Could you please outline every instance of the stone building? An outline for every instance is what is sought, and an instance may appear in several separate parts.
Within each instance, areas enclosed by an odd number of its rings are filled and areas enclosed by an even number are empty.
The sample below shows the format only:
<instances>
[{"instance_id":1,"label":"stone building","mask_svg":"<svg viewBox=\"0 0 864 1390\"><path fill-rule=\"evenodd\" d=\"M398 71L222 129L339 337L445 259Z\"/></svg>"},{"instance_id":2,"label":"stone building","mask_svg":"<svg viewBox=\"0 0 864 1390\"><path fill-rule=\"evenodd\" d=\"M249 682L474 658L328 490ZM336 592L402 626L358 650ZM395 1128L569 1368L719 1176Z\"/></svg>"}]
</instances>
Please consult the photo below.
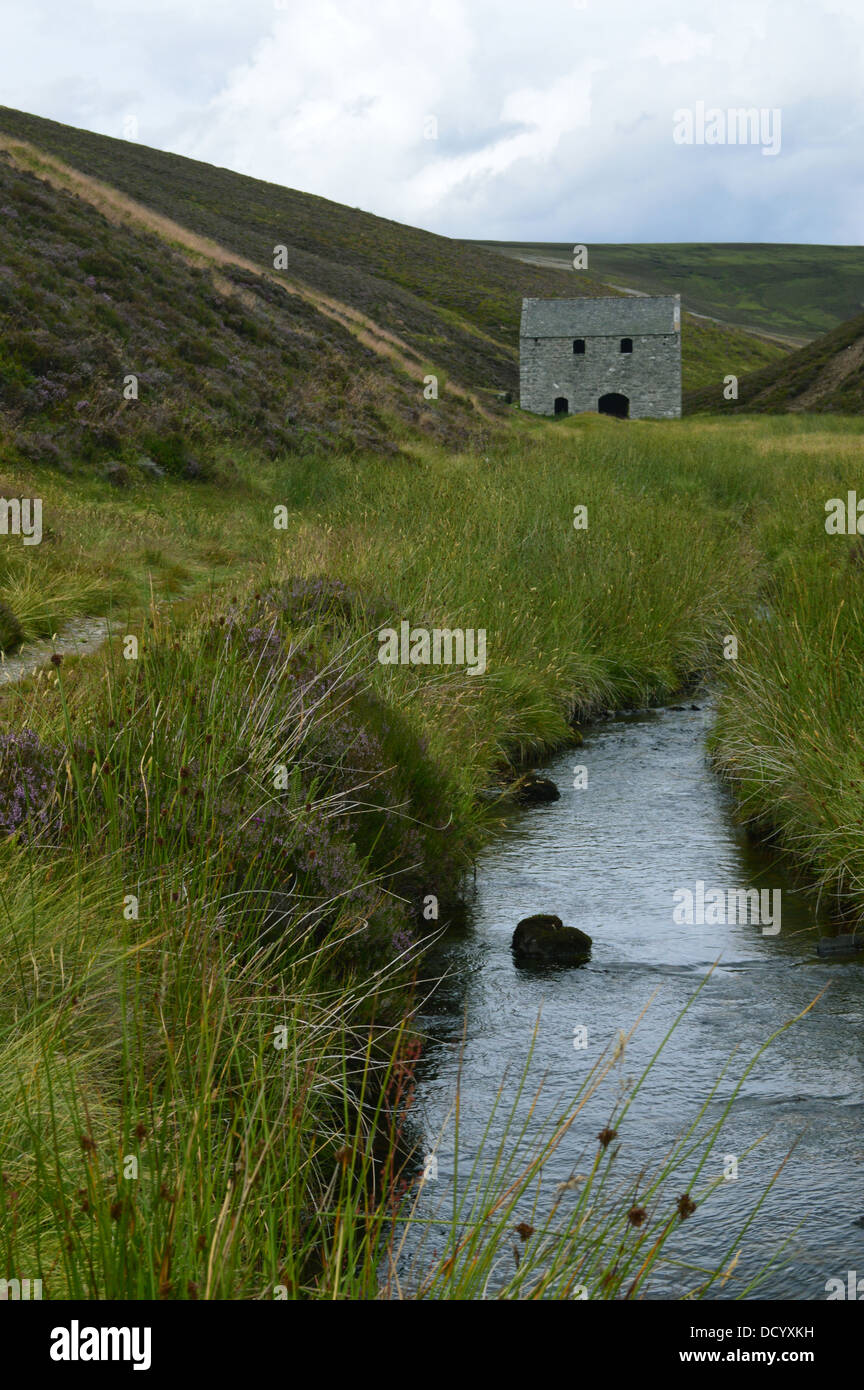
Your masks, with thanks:
<instances>
[{"instance_id":1,"label":"stone building","mask_svg":"<svg viewBox=\"0 0 864 1390\"><path fill-rule=\"evenodd\" d=\"M625 418L678 418L681 414L680 296L634 297L627 296L546 300L523 299L520 333L520 406L526 410L546 416L593 411Z\"/></svg>"}]
</instances>

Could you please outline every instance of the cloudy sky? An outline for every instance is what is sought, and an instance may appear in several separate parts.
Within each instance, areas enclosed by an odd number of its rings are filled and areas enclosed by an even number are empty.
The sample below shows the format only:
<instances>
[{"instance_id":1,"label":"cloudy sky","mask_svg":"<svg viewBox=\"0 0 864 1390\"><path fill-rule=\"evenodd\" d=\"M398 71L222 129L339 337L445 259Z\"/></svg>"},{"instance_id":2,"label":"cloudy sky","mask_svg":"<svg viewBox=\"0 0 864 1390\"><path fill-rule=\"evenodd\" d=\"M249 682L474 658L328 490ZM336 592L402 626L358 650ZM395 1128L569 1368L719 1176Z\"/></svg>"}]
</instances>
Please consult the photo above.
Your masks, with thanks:
<instances>
[{"instance_id":1,"label":"cloudy sky","mask_svg":"<svg viewBox=\"0 0 864 1390\"><path fill-rule=\"evenodd\" d=\"M864 0L454 0L26 0L0 0L0 103L100 132L139 141L311 192L445 234L480 238L574 241L702 240L861 243L864 224ZM760 113L758 138L730 143L739 107Z\"/></svg>"}]
</instances>

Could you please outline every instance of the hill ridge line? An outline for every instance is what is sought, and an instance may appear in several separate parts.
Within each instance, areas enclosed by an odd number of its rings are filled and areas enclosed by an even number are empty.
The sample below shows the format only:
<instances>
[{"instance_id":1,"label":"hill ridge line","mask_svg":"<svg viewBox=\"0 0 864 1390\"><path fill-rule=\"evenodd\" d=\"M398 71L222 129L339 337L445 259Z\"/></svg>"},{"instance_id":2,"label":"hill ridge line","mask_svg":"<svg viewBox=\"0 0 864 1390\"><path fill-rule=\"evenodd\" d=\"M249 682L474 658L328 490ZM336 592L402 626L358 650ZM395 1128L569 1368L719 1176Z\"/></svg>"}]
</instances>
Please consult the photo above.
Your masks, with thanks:
<instances>
[{"instance_id":1,"label":"hill ridge line","mask_svg":"<svg viewBox=\"0 0 864 1390\"><path fill-rule=\"evenodd\" d=\"M208 263L212 266L237 266L301 299L351 333L368 348L400 368L415 380L423 380L427 374L427 364L413 348L397 335L354 307L321 292L288 280L279 274L168 217L116 188L76 168L32 143L0 132L0 147L17 169L43 178L59 191L74 193L116 225L126 225L158 237L192 264ZM466 401L488 420L495 418L473 392L450 379L445 379L442 388ZM214 287L223 295L239 294L239 290L213 272Z\"/></svg>"}]
</instances>

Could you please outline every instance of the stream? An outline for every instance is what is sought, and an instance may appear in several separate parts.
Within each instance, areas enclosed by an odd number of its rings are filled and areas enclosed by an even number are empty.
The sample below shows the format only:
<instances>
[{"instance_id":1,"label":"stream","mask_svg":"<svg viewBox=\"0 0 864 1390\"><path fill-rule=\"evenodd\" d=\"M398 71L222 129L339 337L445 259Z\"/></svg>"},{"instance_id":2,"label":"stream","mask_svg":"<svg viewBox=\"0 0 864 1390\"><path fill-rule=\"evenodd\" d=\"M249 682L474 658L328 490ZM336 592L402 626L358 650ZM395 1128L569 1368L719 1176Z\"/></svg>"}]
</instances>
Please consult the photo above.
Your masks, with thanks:
<instances>
[{"instance_id":1,"label":"stream","mask_svg":"<svg viewBox=\"0 0 864 1390\"><path fill-rule=\"evenodd\" d=\"M480 1146L484 1126L506 1070L505 1097L513 1094L540 1014L531 1075L561 1114L590 1066L653 999L616 1072L585 1108L544 1171L544 1188L587 1170L623 1079L637 1077L674 1019L719 957L715 971L668 1043L620 1127L619 1177L654 1169L698 1110L733 1050L734 1078L769 1035L826 990L808 1016L775 1040L750 1074L708 1159L701 1182L723 1173L725 1155L739 1156L738 1177L724 1182L675 1233L666 1253L704 1269L713 1269L740 1243L741 1257L729 1285L712 1288L709 1298L825 1299L827 1279L864 1269L864 960L821 960L815 950L820 922L813 898L774 853L753 844L735 821L729 793L709 765L704 745L712 710L699 699L700 707L621 714L584 730L584 746L556 756L542 769L560 788L560 801L510 813L506 828L478 861L468 924L450 929L436 948L429 973L450 972L419 1018L429 1040L419 1071L413 1115L437 1161L437 1177L423 1184L417 1214L433 1225L439 1204L453 1200L453 1134L446 1121L461 1070L460 1184ZM707 887L781 889L782 919L779 934L764 934L759 924L679 925L673 921L673 894L702 880ZM593 936L591 960L579 968L527 972L515 964L509 945L517 921L536 912L552 912ZM651 1273L646 1296L675 1299L696 1285L698 1276L670 1260ZM794 1144L794 1151L741 1242L734 1237ZM671 1179L667 1208L687 1186L684 1173ZM574 1049L574 1027L588 1027L588 1049ZM766 1278L747 1294L747 1283L776 1256ZM577 763L588 768L588 787L573 787ZM720 1099L709 1106L709 1118L720 1118ZM764 1134L764 1141L746 1158L743 1152Z\"/></svg>"},{"instance_id":2,"label":"stream","mask_svg":"<svg viewBox=\"0 0 864 1390\"><path fill-rule=\"evenodd\" d=\"M109 622L103 618L82 618L71 621L53 638L37 639L23 644L14 654L7 656L0 654L0 685L15 683L35 674L41 668L49 664L52 654L81 656L97 650L105 641L109 631Z\"/></svg>"}]
</instances>

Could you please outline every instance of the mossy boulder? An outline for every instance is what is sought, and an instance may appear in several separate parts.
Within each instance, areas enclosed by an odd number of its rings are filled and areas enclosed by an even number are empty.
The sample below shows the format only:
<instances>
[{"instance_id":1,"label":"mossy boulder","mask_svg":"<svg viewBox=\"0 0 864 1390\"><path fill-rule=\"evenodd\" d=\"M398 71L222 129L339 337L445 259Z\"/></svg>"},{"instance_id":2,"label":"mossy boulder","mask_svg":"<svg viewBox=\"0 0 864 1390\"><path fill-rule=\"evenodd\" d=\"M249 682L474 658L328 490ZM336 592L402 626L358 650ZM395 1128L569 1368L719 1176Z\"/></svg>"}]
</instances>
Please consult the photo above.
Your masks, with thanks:
<instances>
[{"instance_id":1,"label":"mossy boulder","mask_svg":"<svg viewBox=\"0 0 864 1390\"><path fill-rule=\"evenodd\" d=\"M536 772L530 772L516 783L513 794L516 801L522 805L529 805L542 804L557 801L560 797L560 792L554 782Z\"/></svg>"},{"instance_id":2,"label":"mossy boulder","mask_svg":"<svg viewBox=\"0 0 864 1390\"><path fill-rule=\"evenodd\" d=\"M127 487L131 480L131 474L124 463L112 460L105 463L102 468L102 475L113 487Z\"/></svg>"},{"instance_id":3,"label":"mossy boulder","mask_svg":"<svg viewBox=\"0 0 864 1390\"><path fill-rule=\"evenodd\" d=\"M581 963L589 956L592 945L592 938L577 928L565 926L556 914L537 914L521 920L515 929L512 940L513 953L518 962L526 964L555 965L568 965Z\"/></svg>"},{"instance_id":4,"label":"mossy boulder","mask_svg":"<svg viewBox=\"0 0 864 1390\"><path fill-rule=\"evenodd\" d=\"M23 639L23 633L20 623L10 607L0 599L0 651L7 652L17 647Z\"/></svg>"}]
</instances>

